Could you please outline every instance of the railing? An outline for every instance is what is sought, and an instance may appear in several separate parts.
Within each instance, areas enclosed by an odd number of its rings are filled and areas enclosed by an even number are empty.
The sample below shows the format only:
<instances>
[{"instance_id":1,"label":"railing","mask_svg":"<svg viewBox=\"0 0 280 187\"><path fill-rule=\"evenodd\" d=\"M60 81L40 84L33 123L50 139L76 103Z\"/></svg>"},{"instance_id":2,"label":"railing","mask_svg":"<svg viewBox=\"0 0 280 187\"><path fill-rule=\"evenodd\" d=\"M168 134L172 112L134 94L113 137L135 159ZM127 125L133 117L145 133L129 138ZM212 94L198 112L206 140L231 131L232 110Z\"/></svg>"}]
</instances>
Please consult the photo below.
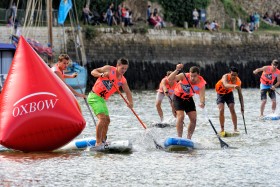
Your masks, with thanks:
<instances>
[{"instance_id":1,"label":"railing","mask_svg":"<svg viewBox=\"0 0 280 187\"><path fill-rule=\"evenodd\" d=\"M46 10L35 10L33 15L30 20L35 22L37 19L38 21L36 24L36 25L45 26L47 25L47 14ZM12 13L11 9L6 9L0 8L0 22L5 23L7 23L9 17ZM24 23L25 17L27 12L25 9L18 9L16 14L16 18L22 26ZM53 10L53 25L56 26L57 26L58 11L57 10ZM30 15L30 12L29 13Z\"/></svg>"}]
</instances>

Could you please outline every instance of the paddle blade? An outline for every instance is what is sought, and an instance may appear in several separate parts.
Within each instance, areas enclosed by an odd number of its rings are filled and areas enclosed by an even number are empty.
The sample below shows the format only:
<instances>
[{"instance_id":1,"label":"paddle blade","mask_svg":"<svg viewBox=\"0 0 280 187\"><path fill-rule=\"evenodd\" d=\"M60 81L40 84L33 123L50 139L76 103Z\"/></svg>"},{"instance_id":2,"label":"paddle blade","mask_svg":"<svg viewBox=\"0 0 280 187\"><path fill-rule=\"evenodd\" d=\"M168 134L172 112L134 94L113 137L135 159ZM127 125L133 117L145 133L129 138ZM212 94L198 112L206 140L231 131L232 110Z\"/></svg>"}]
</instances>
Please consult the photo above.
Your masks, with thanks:
<instances>
[{"instance_id":1,"label":"paddle blade","mask_svg":"<svg viewBox=\"0 0 280 187\"><path fill-rule=\"evenodd\" d=\"M223 141L220 137L218 137L220 142L221 148L228 148L230 146L228 144Z\"/></svg>"}]
</instances>

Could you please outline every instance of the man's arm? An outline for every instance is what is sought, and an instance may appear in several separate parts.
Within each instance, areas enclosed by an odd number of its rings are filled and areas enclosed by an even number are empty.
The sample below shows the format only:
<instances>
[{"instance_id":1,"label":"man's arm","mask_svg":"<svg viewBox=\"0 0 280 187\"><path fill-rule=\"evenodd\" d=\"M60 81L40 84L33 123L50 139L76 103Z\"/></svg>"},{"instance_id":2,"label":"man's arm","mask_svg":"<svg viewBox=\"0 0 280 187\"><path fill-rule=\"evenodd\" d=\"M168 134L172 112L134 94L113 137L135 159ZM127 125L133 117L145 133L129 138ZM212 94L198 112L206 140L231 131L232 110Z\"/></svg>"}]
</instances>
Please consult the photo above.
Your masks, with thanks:
<instances>
[{"instance_id":1,"label":"man's arm","mask_svg":"<svg viewBox=\"0 0 280 187\"><path fill-rule=\"evenodd\" d=\"M199 92L199 96L200 102L199 106L202 108L206 107L205 106L205 86L203 86Z\"/></svg>"},{"instance_id":2,"label":"man's arm","mask_svg":"<svg viewBox=\"0 0 280 187\"><path fill-rule=\"evenodd\" d=\"M100 68L97 68L91 71L91 75L97 78L100 77L108 77L108 76L110 72L111 66L107 65L104 66Z\"/></svg>"}]
</instances>

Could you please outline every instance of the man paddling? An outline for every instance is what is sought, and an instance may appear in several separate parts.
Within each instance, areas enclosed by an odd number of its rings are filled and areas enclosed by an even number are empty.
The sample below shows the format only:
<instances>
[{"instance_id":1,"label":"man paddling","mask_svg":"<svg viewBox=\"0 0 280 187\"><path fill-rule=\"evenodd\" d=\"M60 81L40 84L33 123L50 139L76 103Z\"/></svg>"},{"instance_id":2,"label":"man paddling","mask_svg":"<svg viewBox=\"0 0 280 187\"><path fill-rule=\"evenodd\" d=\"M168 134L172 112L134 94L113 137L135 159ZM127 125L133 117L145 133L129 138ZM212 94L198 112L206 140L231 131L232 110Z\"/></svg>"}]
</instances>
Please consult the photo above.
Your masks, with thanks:
<instances>
[{"instance_id":1,"label":"man paddling","mask_svg":"<svg viewBox=\"0 0 280 187\"><path fill-rule=\"evenodd\" d=\"M241 90L241 81L238 76L238 69L235 67L231 67L230 72L226 74L224 74L220 80L216 83L215 87L217 94L217 103L219 110L219 118L221 130L220 134L221 134L223 137L225 133L224 128L225 119L224 112L224 103L227 103L227 105L230 111L235 134L236 133L238 133L237 122L237 116L235 110L235 104L234 99L233 90L236 89L238 90L241 103L241 111L244 112L244 108L243 97Z\"/></svg>"},{"instance_id":2,"label":"man paddling","mask_svg":"<svg viewBox=\"0 0 280 187\"><path fill-rule=\"evenodd\" d=\"M110 120L108 109L106 104L106 100L121 87L125 93L128 101L128 107L133 109L133 101L131 92L126 80L124 73L128 70L129 63L127 59L122 58L117 61L116 67L106 65L102 67L92 70L91 75L98 78L93 87L91 92L88 95L88 102L98 119L98 122L96 126L96 150L103 150L106 145L106 137Z\"/></svg>"},{"instance_id":3,"label":"man paddling","mask_svg":"<svg viewBox=\"0 0 280 187\"><path fill-rule=\"evenodd\" d=\"M275 90L280 84L280 70L276 67L278 67L278 62L277 60L273 60L270 66L265 66L256 69L252 72L257 75L260 72L262 72L262 74L260 78L261 99L260 117L263 117L264 109L265 109L265 105L267 101L267 94L268 94L272 102L272 110L274 114L276 107L276 97ZM277 77L277 81L275 85L274 82Z\"/></svg>"},{"instance_id":4,"label":"man paddling","mask_svg":"<svg viewBox=\"0 0 280 187\"><path fill-rule=\"evenodd\" d=\"M86 98L86 95L83 94L78 92L65 82L65 78L75 78L77 75L77 73L74 73L71 75L64 74L65 69L66 70L70 60L70 57L66 54L60 54L58 58L58 62L51 68L54 73L63 81L75 96Z\"/></svg>"},{"instance_id":5,"label":"man paddling","mask_svg":"<svg viewBox=\"0 0 280 187\"><path fill-rule=\"evenodd\" d=\"M167 71L166 76L162 79L160 83L159 88L157 91L156 100L156 106L158 114L160 118L161 122L163 122L164 117L163 116L163 112L161 106L164 96L166 96L170 99L172 100L174 95L174 89L176 85L176 81L168 81L168 76L173 72L171 71ZM170 103L173 115L176 116L176 114L174 110L172 105L172 101L171 100Z\"/></svg>"},{"instance_id":6,"label":"man paddling","mask_svg":"<svg viewBox=\"0 0 280 187\"><path fill-rule=\"evenodd\" d=\"M191 139L195 129L196 125L196 121L197 117L196 108L193 98L194 94L199 94L199 98L200 102L199 106L204 109L205 103L205 86L206 82L202 76L200 76L200 70L198 67L194 66L190 68L189 73L179 73L183 67L183 64L177 64L176 69L168 77L168 81L180 81L176 85L174 91L174 107L176 111L176 116L177 120L176 124L177 132L178 137L182 137L183 131L183 123L185 115L184 112L188 115L190 122L188 126L187 139Z\"/></svg>"}]
</instances>

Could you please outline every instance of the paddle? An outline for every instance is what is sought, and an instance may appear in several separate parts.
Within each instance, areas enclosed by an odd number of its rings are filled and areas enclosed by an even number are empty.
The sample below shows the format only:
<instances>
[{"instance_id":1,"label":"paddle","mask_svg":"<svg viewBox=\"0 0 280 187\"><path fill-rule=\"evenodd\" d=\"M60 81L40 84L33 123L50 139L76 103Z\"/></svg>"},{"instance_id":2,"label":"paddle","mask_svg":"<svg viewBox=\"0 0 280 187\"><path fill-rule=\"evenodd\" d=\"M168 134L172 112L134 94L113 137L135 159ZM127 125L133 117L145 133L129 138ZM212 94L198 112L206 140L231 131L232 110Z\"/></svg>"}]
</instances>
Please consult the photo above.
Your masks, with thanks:
<instances>
[{"instance_id":1,"label":"paddle","mask_svg":"<svg viewBox=\"0 0 280 187\"><path fill-rule=\"evenodd\" d=\"M257 73L256 75L261 79L264 81L266 81ZM275 89L274 91L279 95L280 95L280 93Z\"/></svg>"},{"instance_id":2,"label":"paddle","mask_svg":"<svg viewBox=\"0 0 280 187\"><path fill-rule=\"evenodd\" d=\"M95 126L96 126L96 122L94 118L93 114L87 101L86 98L83 98L85 102L90 114ZM78 78L76 78L78 85L79 88L82 94L84 94L81 87L80 86Z\"/></svg>"},{"instance_id":3,"label":"paddle","mask_svg":"<svg viewBox=\"0 0 280 187\"><path fill-rule=\"evenodd\" d=\"M208 120L211 125L211 126L213 129L216 135L220 142L221 148L227 148L230 146L222 140L218 134L212 122L208 116L205 108L204 110L205 116L206 116ZM190 86L193 92L195 93L195 92L186 75L185 74L184 70L183 72L182 72Z\"/></svg>"},{"instance_id":4,"label":"paddle","mask_svg":"<svg viewBox=\"0 0 280 187\"><path fill-rule=\"evenodd\" d=\"M238 94L241 107L242 108L244 109L244 102L242 94L240 89L238 89ZM245 128L245 132L247 135L246 123L245 125L244 111L241 110L242 115L243 119L244 126Z\"/></svg>"},{"instance_id":5,"label":"paddle","mask_svg":"<svg viewBox=\"0 0 280 187\"><path fill-rule=\"evenodd\" d=\"M110 79L108 79L110 82L115 88L119 94L128 106L128 104L129 104L125 97L123 95L120 91L114 84ZM147 127L142 121L136 113L133 108L130 108L130 109L138 120L145 130L146 128L147 130ZM153 140L154 144L155 144L157 149L164 149L162 146L157 143L155 139L151 136Z\"/></svg>"}]
</instances>

